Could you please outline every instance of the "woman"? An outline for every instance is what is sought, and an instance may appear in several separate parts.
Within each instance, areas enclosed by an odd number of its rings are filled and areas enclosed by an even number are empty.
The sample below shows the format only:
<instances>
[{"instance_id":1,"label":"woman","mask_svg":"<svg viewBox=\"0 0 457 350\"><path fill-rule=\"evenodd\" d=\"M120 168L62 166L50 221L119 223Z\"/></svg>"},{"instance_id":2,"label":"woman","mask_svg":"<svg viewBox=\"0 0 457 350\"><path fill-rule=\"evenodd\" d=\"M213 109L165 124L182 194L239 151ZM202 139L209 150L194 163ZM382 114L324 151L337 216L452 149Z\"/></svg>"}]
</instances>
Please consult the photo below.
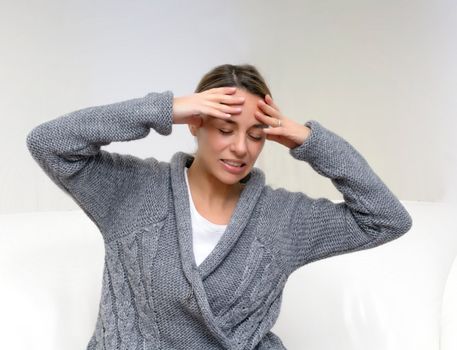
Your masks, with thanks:
<instances>
[{"instance_id":1,"label":"woman","mask_svg":"<svg viewBox=\"0 0 457 350\"><path fill-rule=\"evenodd\" d=\"M177 98L169 90L121 102L78 110L37 126L27 136L27 146L34 158L52 180L74 199L100 230L105 244L105 260L102 292L97 324L86 349L286 349L279 337L270 331L279 315L283 289L290 274L304 265L323 258L375 247L398 238L409 230L412 224L411 216L358 152L344 139L312 119L302 125L283 115L273 101L267 86L256 68L250 65L223 65L214 68L203 77L194 94ZM303 193L271 188L265 184L265 174L254 166L266 140L276 141L286 147L295 159L306 162L318 173L329 178L344 197L344 202L336 204L325 198L314 199ZM129 141L147 136L151 128L161 135L171 134L173 124L187 123L198 144L196 154L176 152L170 162L108 152L99 148L114 141Z\"/></svg>"}]
</instances>

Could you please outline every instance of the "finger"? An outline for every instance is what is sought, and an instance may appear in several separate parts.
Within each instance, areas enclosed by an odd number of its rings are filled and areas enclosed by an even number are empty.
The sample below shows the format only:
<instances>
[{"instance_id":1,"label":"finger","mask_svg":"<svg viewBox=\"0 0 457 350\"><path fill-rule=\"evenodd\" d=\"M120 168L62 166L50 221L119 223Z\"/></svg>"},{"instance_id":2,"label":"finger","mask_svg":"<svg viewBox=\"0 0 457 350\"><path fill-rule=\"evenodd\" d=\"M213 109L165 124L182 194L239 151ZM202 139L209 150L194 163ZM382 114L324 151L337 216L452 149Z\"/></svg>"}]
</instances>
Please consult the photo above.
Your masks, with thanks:
<instances>
[{"instance_id":1,"label":"finger","mask_svg":"<svg viewBox=\"0 0 457 350\"><path fill-rule=\"evenodd\" d=\"M271 116L276 118L281 119L281 115L279 111L278 111L273 107L267 104L262 100L259 100L258 105L262 110L262 111Z\"/></svg>"},{"instance_id":2,"label":"finger","mask_svg":"<svg viewBox=\"0 0 457 350\"><path fill-rule=\"evenodd\" d=\"M255 111L254 113L257 118L261 121L265 122L268 125L273 127L277 129L282 127L277 127L278 123L278 118L275 118L264 114L259 111Z\"/></svg>"},{"instance_id":3,"label":"finger","mask_svg":"<svg viewBox=\"0 0 457 350\"><path fill-rule=\"evenodd\" d=\"M265 98L265 101L274 108L279 111L280 111L280 110L277 105L273 102L273 100L269 94L267 94Z\"/></svg>"},{"instance_id":4,"label":"finger","mask_svg":"<svg viewBox=\"0 0 457 350\"><path fill-rule=\"evenodd\" d=\"M219 118L225 119L229 119L231 118L231 114L228 114L221 111L215 108L205 106L202 109L203 114L206 115Z\"/></svg>"},{"instance_id":5,"label":"finger","mask_svg":"<svg viewBox=\"0 0 457 350\"><path fill-rule=\"evenodd\" d=\"M238 96L219 94L212 94L207 97L209 100L221 103L228 104L243 104L245 100L245 96Z\"/></svg>"},{"instance_id":6,"label":"finger","mask_svg":"<svg viewBox=\"0 0 457 350\"><path fill-rule=\"evenodd\" d=\"M225 113L232 114L239 113L242 111L241 107L237 106L232 106L219 103L210 101L206 101L203 103L208 106L221 111Z\"/></svg>"},{"instance_id":7,"label":"finger","mask_svg":"<svg viewBox=\"0 0 457 350\"><path fill-rule=\"evenodd\" d=\"M279 136L284 134L283 133L282 127L269 127L271 128L266 128L262 129L265 134L271 135L275 135Z\"/></svg>"}]
</instances>

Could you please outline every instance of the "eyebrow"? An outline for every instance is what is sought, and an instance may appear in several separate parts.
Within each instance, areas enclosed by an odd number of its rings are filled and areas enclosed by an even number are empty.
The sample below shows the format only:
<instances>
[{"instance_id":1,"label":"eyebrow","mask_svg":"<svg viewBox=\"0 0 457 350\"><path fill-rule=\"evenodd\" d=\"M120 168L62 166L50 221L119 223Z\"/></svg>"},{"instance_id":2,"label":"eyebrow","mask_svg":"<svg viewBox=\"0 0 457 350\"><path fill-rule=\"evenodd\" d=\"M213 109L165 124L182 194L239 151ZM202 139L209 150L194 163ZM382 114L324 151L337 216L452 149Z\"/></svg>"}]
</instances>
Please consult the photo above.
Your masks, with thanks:
<instances>
[{"instance_id":1,"label":"eyebrow","mask_svg":"<svg viewBox=\"0 0 457 350\"><path fill-rule=\"evenodd\" d=\"M259 124L255 124L251 126L250 125L250 129L251 127L260 128L266 128L269 126L265 124L257 123ZM220 119L221 121L232 124L239 124L235 122L236 121L224 119Z\"/></svg>"}]
</instances>

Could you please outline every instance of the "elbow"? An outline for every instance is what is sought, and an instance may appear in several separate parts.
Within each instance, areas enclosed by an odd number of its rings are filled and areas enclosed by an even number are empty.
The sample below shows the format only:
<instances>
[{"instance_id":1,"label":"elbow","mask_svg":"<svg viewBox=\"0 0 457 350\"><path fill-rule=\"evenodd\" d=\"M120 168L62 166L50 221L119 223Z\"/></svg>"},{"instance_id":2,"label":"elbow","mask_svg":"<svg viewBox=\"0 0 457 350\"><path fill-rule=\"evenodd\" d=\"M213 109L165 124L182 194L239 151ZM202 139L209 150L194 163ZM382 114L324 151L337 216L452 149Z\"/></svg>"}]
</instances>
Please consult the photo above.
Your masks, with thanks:
<instances>
[{"instance_id":1,"label":"elbow","mask_svg":"<svg viewBox=\"0 0 457 350\"><path fill-rule=\"evenodd\" d=\"M403 207L403 211L397 217L396 223L392 233L396 236L400 236L406 234L412 228L413 222L412 218L408 211L404 208Z\"/></svg>"},{"instance_id":2,"label":"elbow","mask_svg":"<svg viewBox=\"0 0 457 350\"><path fill-rule=\"evenodd\" d=\"M26 146L29 151L32 155L33 156L39 154L43 148L43 147L45 140L44 133L41 125L38 125L30 131L28 133L26 136Z\"/></svg>"},{"instance_id":3,"label":"elbow","mask_svg":"<svg viewBox=\"0 0 457 350\"><path fill-rule=\"evenodd\" d=\"M28 133L26 136L26 145L29 152L33 154L35 149L36 149L36 128L35 128L28 132Z\"/></svg>"}]
</instances>

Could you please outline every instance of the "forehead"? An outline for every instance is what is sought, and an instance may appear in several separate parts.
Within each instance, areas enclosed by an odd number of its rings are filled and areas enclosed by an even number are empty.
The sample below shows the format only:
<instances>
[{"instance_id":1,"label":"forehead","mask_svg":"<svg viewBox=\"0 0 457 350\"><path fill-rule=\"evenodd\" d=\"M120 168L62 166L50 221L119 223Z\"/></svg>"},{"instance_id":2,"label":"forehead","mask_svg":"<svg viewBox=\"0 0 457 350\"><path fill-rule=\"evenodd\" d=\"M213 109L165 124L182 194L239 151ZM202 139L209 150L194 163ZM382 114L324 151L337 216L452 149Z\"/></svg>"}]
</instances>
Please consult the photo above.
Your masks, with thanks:
<instances>
[{"instance_id":1,"label":"forehead","mask_svg":"<svg viewBox=\"0 0 457 350\"><path fill-rule=\"evenodd\" d=\"M215 117L210 119L214 119L218 125L222 125L234 127L249 128L256 128L269 127L264 124L255 117L255 111L263 112L258 106L258 101L262 99L262 98L247 91L243 89L238 89L234 95L235 96L241 96L245 97L244 103L240 105L242 109L241 113L237 113L233 115L228 119L223 119Z\"/></svg>"}]
</instances>

